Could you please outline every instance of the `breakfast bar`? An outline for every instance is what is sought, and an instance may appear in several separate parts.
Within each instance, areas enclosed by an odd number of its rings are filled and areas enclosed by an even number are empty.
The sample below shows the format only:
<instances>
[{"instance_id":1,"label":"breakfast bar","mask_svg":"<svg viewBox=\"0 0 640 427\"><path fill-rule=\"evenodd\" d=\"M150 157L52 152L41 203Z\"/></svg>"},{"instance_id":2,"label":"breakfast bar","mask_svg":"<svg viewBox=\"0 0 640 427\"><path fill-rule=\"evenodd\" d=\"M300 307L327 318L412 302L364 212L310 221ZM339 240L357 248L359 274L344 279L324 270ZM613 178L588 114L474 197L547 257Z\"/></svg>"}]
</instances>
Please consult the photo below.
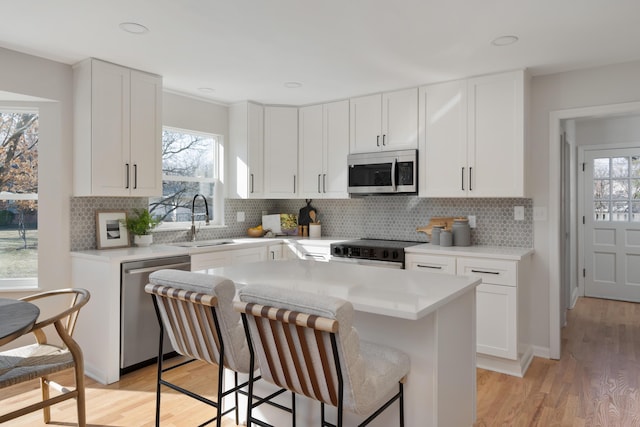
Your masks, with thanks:
<instances>
[{"instance_id":1,"label":"breakfast bar","mask_svg":"<svg viewBox=\"0 0 640 427\"><path fill-rule=\"evenodd\" d=\"M264 262L212 269L209 273L229 277L239 287L247 284L258 285L263 284L343 298L351 302L355 310L354 324L362 339L395 347L409 354L411 361L410 372L405 385L405 426L410 427L471 426L475 420L476 392L476 311L475 290L481 280L477 278L436 274L422 271L400 270L349 264L293 260L277 262ZM319 417L319 404L303 397L296 397L297 425L313 425ZM274 425L289 425L289 415L276 409L259 407L259 415ZM397 425L397 405L393 405L369 425L383 427ZM363 420L351 414L345 414L346 425L355 425ZM232 380L233 373L228 373L225 381ZM265 392L269 385L259 381ZM288 404L288 398L282 402Z\"/></svg>"}]
</instances>

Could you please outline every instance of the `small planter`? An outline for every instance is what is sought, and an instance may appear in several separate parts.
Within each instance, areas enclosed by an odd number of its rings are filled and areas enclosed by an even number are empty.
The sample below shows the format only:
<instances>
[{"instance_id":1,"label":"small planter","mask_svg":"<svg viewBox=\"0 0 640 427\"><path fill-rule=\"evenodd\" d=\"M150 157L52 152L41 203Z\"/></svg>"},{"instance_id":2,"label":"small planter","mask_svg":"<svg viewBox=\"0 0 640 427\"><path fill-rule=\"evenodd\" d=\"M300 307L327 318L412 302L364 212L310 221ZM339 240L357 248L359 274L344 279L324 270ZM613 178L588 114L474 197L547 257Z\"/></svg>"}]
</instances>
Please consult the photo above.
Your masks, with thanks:
<instances>
[{"instance_id":1,"label":"small planter","mask_svg":"<svg viewBox=\"0 0 640 427\"><path fill-rule=\"evenodd\" d=\"M153 240L153 235L149 234L147 235L134 235L134 242L135 246L142 247L147 247L151 245Z\"/></svg>"}]
</instances>

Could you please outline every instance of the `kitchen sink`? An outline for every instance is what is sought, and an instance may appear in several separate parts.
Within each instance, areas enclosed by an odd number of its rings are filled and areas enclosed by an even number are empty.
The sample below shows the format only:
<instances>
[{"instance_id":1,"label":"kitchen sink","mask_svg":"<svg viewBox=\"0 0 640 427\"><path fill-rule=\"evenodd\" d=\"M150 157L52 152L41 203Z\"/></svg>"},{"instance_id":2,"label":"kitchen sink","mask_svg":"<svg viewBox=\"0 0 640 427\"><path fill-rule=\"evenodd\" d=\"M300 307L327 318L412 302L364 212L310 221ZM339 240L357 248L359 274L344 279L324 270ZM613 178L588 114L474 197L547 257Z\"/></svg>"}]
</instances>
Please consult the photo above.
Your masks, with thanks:
<instances>
[{"instance_id":1,"label":"kitchen sink","mask_svg":"<svg viewBox=\"0 0 640 427\"><path fill-rule=\"evenodd\" d=\"M172 243L169 245L173 246L184 247L195 248L208 247L224 245L228 244L232 244L235 242L232 240L224 240L219 239L215 240L211 240L199 241L186 242Z\"/></svg>"}]
</instances>

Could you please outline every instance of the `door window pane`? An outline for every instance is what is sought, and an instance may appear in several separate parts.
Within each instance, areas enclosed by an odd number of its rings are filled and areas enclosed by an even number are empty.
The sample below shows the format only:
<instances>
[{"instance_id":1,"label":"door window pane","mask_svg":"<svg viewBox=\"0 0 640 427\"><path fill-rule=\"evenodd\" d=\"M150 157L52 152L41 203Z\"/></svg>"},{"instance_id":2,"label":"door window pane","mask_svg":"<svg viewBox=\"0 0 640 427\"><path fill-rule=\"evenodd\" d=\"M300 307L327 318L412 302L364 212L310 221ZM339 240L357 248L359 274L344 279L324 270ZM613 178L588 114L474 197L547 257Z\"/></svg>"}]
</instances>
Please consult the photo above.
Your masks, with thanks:
<instances>
[{"instance_id":1,"label":"door window pane","mask_svg":"<svg viewBox=\"0 0 640 427\"><path fill-rule=\"evenodd\" d=\"M593 170L594 178L607 178L610 176L609 169L609 158L597 158L599 159L594 159L593 164L594 168Z\"/></svg>"},{"instance_id":2,"label":"door window pane","mask_svg":"<svg viewBox=\"0 0 640 427\"><path fill-rule=\"evenodd\" d=\"M625 177L629 176L629 157L620 157L616 158L611 158L611 176L616 178L619 177Z\"/></svg>"},{"instance_id":3,"label":"door window pane","mask_svg":"<svg viewBox=\"0 0 640 427\"><path fill-rule=\"evenodd\" d=\"M596 221L640 221L640 156L627 156L625 157L597 158L593 160L593 193L594 209L593 216Z\"/></svg>"}]
</instances>

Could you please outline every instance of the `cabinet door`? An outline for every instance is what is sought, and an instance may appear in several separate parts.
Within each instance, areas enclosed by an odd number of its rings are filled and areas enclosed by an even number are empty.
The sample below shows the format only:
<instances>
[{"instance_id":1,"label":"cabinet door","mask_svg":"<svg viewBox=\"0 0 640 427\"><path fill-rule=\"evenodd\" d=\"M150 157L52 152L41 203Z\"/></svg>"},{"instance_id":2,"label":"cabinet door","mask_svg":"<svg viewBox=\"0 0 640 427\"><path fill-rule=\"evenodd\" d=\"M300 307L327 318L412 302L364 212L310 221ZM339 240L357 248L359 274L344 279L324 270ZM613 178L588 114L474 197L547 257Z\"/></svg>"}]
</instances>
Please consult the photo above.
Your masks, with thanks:
<instances>
[{"instance_id":1,"label":"cabinet door","mask_svg":"<svg viewBox=\"0 0 640 427\"><path fill-rule=\"evenodd\" d=\"M267 260L270 261L276 261L283 260L283 244L272 244L274 245L269 245L267 248Z\"/></svg>"},{"instance_id":2,"label":"cabinet door","mask_svg":"<svg viewBox=\"0 0 640 427\"><path fill-rule=\"evenodd\" d=\"M272 198L289 198L297 194L297 165L298 155L297 151L298 139L298 110L294 107L265 107L265 130L264 151L265 194Z\"/></svg>"},{"instance_id":3,"label":"cabinet door","mask_svg":"<svg viewBox=\"0 0 640 427\"><path fill-rule=\"evenodd\" d=\"M264 114L262 106L247 102L233 103L229 108L229 140L227 197L244 199L251 198L262 198L264 190L264 159L263 155L264 149L263 143L264 131Z\"/></svg>"},{"instance_id":4,"label":"cabinet door","mask_svg":"<svg viewBox=\"0 0 640 427\"><path fill-rule=\"evenodd\" d=\"M191 255L191 271L198 272L206 272L210 269L227 266L232 264L232 259L230 253L232 251L213 251L215 252L210 252L195 254Z\"/></svg>"},{"instance_id":5,"label":"cabinet door","mask_svg":"<svg viewBox=\"0 0 640 427\"><path fill-rule=\"evenodd\" d=\"M267 247L258 247L256 248L251 248L241 249L230 251L231 259L231 264L233 265L242 264L265 261L267 258Z\"/></svg>"},{"instance_id":6,"label":"cabinet door","mask_svg":"<svg viewBox=\"0 0 640 427\"><path fill-rule=\"evenodd\" d=\"M248 162L249 168L247 177L248 181L247 185L249 198L259 198L263 196L264 192L264 108L258 104L248 103L247 110L247 139L246 143L248 148Z\"/></svg>"},{"instance_id":7,"label":"cabinet door","mask_svg":"<svg viewBox=\"0 0 640 427\"><path fill-rule=\"evenodd\" d=\"M469 193L470 197L524 197L524 71L512 72L470 79L468 83L469 165L472 169Z\"/></svg>"},{"instance_id":8,"label":"cabinet door","mask_svg":"<svg viewBox=\"0 0 640 427\"><path fill-rule=\"evenodd\" d=\"M91 83L91 141L85 142L91 145L91 196L129 196L132 184L132 166L130 162L130 69L99 61L92 61Z\"/></svg>"},{"instance_id":9,"label":"cabinet door","mask_svg":"<svg viewBox=\"0 0 640 427\"><path fill-rule=\"evenodd\" d=\"M132 70L130 84L130 101L131 117L130 136L131 140L130 153L130 181L131 195L143 197L156 197L162 195L162 98L162 81L160 77Z\"/></svg>"},{"instance_id":10,"label":"cabinet door","mask_svg":"<svg viewBox=\"0 0 640 427\"><path fill-rule=\"evenodd\" d=\"M482 283L476 288L477 314L477 352L499 357L517 360L517 323L516 306L517 302L516 287L487 284Z\"/></svg>"},{"instance_id":11,"label":"cabinet door","mask_svg":"<svg viewBox=\"0 0 640 427\"><path fill-rule=\"evenodd\" d=\"M365 96L350 99L350 153L357 153L377 151L381 150L382 144L382 137L381 133L382 127L382 97L379 93L374 95Z\"/></svg>"},{"instance_id":12,"label":"cabinet door","mask_svg":"<svg viewBox=\"0 0 640 427\"><path fill-rule=\"evenodd\" d=\"M419 194L423 197L465 197L468 189L467 144L467 112L466 81L455 81L427 86L420 88L420 121L421 137L419 155L420 163L418 168L420 176Z\"/></svg>"},{"instance_id":13,"label":"cabinet door","mask_svg":"<svg viewBox=\"0 0 640 427\"><path fill-rule=\"evenodd\" d=\"M323 165L323 158L326 152L323 142L324 138L323 129L323 105L307 106L299 109L299 150L300 182L299 196L305 198L316 198L323 195L322 180L325 173Z\"/></svg>"},{"instance_id":14,"label":"cabinet door","mask_svg":"<svg viewBox=\"0 0 640 427\"><path fill-rule=\"evenodd\" d=\"M322 185L323 197L330 198L348 198L347 188L348 182L348 178L347 157L349 153L349 100L335 102L324 105L324 160L323 159L324 169L321 179Z\"/></svg>"},{"instance_id":15,"label":"cabinet door","mask_svg":"<svg viewBox=\"0 0 640 427\"><path fill-rule=\"evenodd\" d=\"M405 264L405 269L410 269L421 270L435 273L450 274L456 275L456 258L448 256L427 255L421 254L410 254L412 253L406 255Z\"/></svg>"},{"instance_id":16,"label":"cabinet door","mask_svg":"<svg viewBox=\"0 0 640 427\"><path fill-rule=\"evenodd\" d=\"M413 149L418 148L418 88L382 93L382 127L381 150Z\"/></svg>"}]
</instances>

